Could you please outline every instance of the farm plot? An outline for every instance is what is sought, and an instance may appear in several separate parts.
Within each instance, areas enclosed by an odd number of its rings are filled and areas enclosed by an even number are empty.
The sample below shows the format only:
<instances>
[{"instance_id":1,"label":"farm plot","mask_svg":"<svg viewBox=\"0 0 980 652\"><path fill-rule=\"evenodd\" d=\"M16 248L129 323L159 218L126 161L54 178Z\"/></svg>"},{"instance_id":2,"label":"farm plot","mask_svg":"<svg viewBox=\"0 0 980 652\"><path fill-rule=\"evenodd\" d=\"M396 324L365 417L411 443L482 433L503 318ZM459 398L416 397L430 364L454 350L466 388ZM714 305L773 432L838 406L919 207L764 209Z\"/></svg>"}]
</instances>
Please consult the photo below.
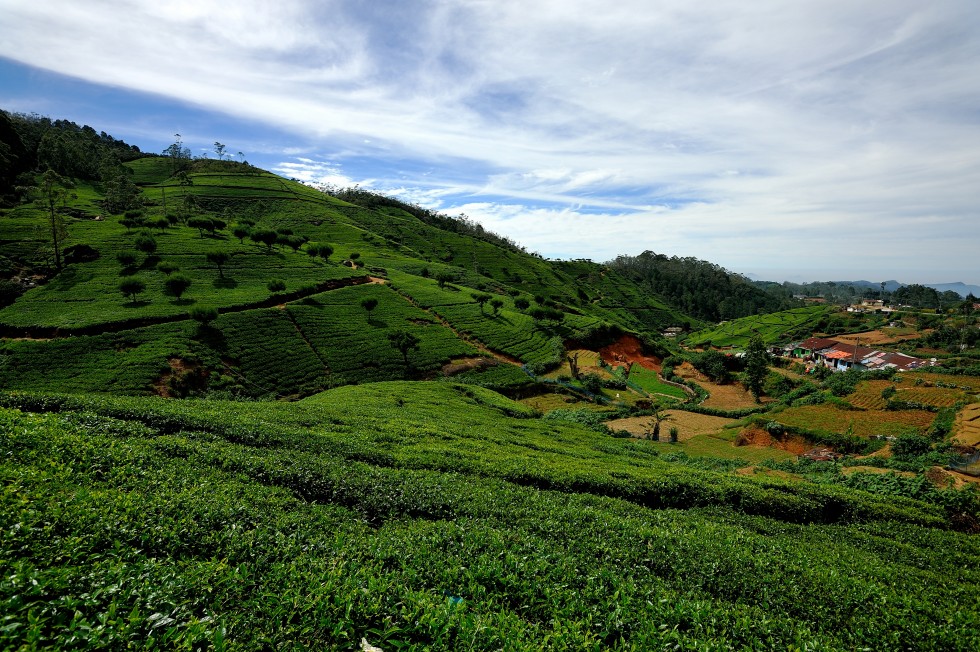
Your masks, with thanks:
<instances>
[{"instance_id":1,"label":"farm plot","mask_svg":"<svg viewBox=\"0 0 980 652\"><path fill-rule=\"evenodd\" d=\"M29 390L55 392L107 392L125 394L146 394L152 392L152 384L168 366L167 359L175 357L206 356L207 352L186 337L188 326L183 324L168 324L115 333L48 340L6 340L0 344L0 387L10 390Z\"/></svg>"},{"instance_id":2,"label":"farm plot","mask_svg":"<svg viewBox=\"0 0 980 652\"><path fill-rule=\"evenodd\" d=\"M363 383L403 377L407 374L436 371L453 358L478 354L477 350L440 324L430 315L412 305L388 287L381 285L364 285L328 292L287 306L286 310L329 369L331 384ZM408 331L420 340L418 349L408 352L411 369L406 369L402 355L392 347L387 335L397 331ZM377 299L377 307L369 313L360 303L365 299Z\"/></svg>"},{"instance_id":3,"label":"farm plot","mask_svg":"<svg viewBox=\"0 0 980 652\"><path fill-rule=\"evenodd\" d=\"M847 397L847 401L852 405L863 409L876 410L883 410L886 405L886 400L882 397L882 393L886 388L895 386L893 382L886 380L874 380L870 381L861 381L857 386L854 392Z\"/></svg>"},{"instance_id":4,"label":"farm plot","mask_svg":"<svg viewBox=\"0 0 980 652\"><path fill-rule=\"evenodd\" d=\"M894 397L897 400L933 406L941 408L950 407L967 398L967 394L960 389L937 387L900 387Z\"/></svg>"},{"instance_id":5,"label":"farm plot","mask_svg":"<svg viewBox=\"0 0 980 652\"><path fill-rule=\"evenodd\" d=\"M954 441L967 446L977 446L980 442L980 403L974 403L965 407L957 416L954 426Z\"/></svg>"},{"instance_id":6,"label":"farm plot","mask_svg":"<svg viewBox=\"0 0 980 652\"><path fill-rule=\"evenodd\" d=\"M916 386L916 381L921 381L918 386L925 385L940 385L955 386L958 388L965 388L976 392L980 392L980 377L974 376L964 376L915 371L897 375L896 380L903 386Z\"/></svg>"},{"instance_id":7,"label":"farm plot","mask_svg":"<svg viewBox=\"0 0 980 652\"><path fill-rule=\"evenodd\" d=\"M701 404L707 407L730 410L759 406L752 395L741 383L722 384L716 383L707 378L704 374L697 371L690 363L686 362L675 368L675 374L686 380L692 380L709 392L710 396Z\"/></svg>"},{"instance_id":8,"label":"farm plot","mask_svg":"<svg viewBox=\"0 0 980 652\"><path fill-rule=\"evenodd\" d=\"M679 441L685 441L700 435L717 433L736 420L725 418L698 414L681 410L668 410L664 412L668 419L661 424L661 439L668 439L671 428L677 428ZM652 418L643 416L618 419L607 422L607 426L614 430L626 430L636 437L643 437L653 426Z\"/></svg>"},{"instance_id":9,"label":"farm plot","mask_svg":"<svg viewBox=\"0 0 980 652\"><path fill-rule=\"evenodd\" d=\"M284 310L270 308L220 316L217 324L227 344L226 354L240 370L245 379L244 386L252 395L311 393L328 387L327 369Z\"/></svg>"},{"instance_id":10,"label":"farm plot","mask_svg":"<svg viewBox=\"0 0 980 652\"><path fill-rule=\"evenodd\" d=\"M685 344L692 347L706 346L723 347L744 347L758 333L766 344L773 344L781 340L799 336L806 332L822 318L831 313L835 309L825 306L809 306L758 316L751 316L729 321L711 329L702 330L692 334L685 340Z\"/></svg>"},{"instance_id":11,"label":"farm plot","mask_svg":"<svg viewBox=\"0 0 980 652\"><path fill-rule=\"evenodd\" d=\"M433 310L440 316L447 320L455 330L465 335L471 336L492 350L504 353L519 359L526 363L559 363L562 356L561 342L538 328L533 319L525 314L505 308L494 318L487 310L481 313L480 306L472 302L465 304L441 306Z\"/></svg>"},{"instance_id":12,"label":"farm plot","mask_svg":"<svg viewBox=\"0 0 980 652\"><path fill-rule=\"evenodd\" d=\"M788 426L792 426L819 433L836 434L851 432L854 436L869 437L877 435L894 436L910 433L923 434L936 416L927 410L844 410L832 405L809 406L792 407L772 416L773 420Z\"/></svg>"},{"instance_id":13,"label":"farm plot","mask_svg":"<svg viewBox=\"0 0 980 652\"><path fill-rule=\"evenodd\" d=\"M629 377L629 381L650 394L663 395L682 400L686 399L688 395L684 390L676 386L662 382L656 371L649 370L634 362L630 368Z\"/></svg>"}]
</instances>

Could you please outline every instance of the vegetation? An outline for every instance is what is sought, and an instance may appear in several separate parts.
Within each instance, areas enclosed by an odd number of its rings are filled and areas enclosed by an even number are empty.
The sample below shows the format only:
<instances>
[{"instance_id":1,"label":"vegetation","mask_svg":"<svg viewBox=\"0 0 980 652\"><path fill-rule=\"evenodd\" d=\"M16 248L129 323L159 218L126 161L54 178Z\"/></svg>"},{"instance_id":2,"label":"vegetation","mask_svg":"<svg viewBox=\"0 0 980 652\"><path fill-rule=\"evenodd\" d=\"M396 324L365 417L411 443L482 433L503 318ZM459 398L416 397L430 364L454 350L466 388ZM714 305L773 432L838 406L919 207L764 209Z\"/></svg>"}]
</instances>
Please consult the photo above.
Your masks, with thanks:
<instances>
[{"instance_id":1,"label":"vegetation","mask_svg":"<svg viewBox=\"0 0 980 652\"><path fill-rule=\"evenodd\" d=\"M647 253L601 265L587 260L547 261L464 217L451 217L358 189L313 189L230 159L223 143L214 143L215 160L193 159L178 136L162 157L149 156L92 129L38 118L0 114L3 227L0 256L0 459L1 648L160 649L614 649L973 649L980 647L976 559L980 512L978 492L950 487L937 468L954 460L966 405L978 399L968 313L916 315L913 323L960 361L949 373L819 374L774 367L765 346L817 331L845 331L871 324L824 307L755 314L795 304L706 262ZM744 357L715 350L685 351L659 335L668 326L699 330L687 342L750 348ZM798 460L787 450L806 444L877 456L821 463ZM715 382L679 388L650 369L659 359L669 379L685 360ZM754 404L731 379L739 378L767 403ZM36 189L54 174L51 195L39 203ZM704 320L751 315L710 329ZM635 431L610 430L612 418Z\"/></svg>"}]
</instances>

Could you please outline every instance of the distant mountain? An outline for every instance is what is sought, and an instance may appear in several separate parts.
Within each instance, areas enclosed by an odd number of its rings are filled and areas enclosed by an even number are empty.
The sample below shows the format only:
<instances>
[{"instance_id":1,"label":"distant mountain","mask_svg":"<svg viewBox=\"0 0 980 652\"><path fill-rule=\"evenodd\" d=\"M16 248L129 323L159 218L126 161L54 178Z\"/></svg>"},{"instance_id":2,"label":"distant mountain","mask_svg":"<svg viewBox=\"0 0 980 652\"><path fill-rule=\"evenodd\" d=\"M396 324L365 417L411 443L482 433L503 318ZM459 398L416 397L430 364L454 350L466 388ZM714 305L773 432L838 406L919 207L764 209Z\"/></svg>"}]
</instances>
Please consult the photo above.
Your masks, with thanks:
<instances>
[{"instance_id":1,"label":"distant mountain","mask_svg":"<svg viewBox=\"0 0 980 652\"><path fill-rule=\"evenodd\" d=\"M933 284L922 284L933 288L940 292L949 291L953 291L959 294L960 296L965 297L969 294L980 297L980 286L976 285L969 285L962 282L953 282L955 283Z\"/></svg>"}]
</instances>

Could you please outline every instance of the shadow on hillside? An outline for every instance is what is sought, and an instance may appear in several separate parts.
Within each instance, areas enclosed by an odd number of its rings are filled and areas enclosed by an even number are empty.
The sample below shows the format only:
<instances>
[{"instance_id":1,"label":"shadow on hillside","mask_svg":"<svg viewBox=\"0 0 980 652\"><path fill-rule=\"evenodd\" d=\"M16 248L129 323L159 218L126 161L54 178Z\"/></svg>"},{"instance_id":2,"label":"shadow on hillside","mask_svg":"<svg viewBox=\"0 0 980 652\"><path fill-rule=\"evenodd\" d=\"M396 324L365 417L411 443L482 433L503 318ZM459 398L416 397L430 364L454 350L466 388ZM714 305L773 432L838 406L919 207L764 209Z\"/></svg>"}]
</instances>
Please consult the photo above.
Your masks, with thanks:
<instances>
[{"instance_id":1,"label":"shadow on hillside","mask_svg":"<svg viewBox=\"0 0 980 652\"><path fill-rule=\"evenodd\" d=\"M128 266L120 269L119 276L131 276L135 274L139 271L139 268L135 266Z\"/></svg>"},{"instance_id":2,"label":"shadow on hillside","mask_svg":"<svg viewBox=\"0 0 980 652\"><path fill-rule=\"evenodd\" d=\"M140 267L141 269L150 270L155 269L157 265L161 260L161 257L157 255L151 255L145 259Z\"/></svg>"},{"instance_id":3,"label":"shadow on hillside","mask_svg":"<svg viewBox=\"0 0 980 652\"><path fill-rule=\"evenodd\" d=\"M188 306L196 303L196 299L183 297L185 298L176 298L170 301L171 305L180 306Z\"/></svg>"},{"instance_id":4,"label":"shadow on hillside","mask_svg":"<svg viewBox=\"0 0 980 652\"><path fill-rule=\"evenodd\" d=\"M197 327L194 338L211 349L218 352L223 352L227 350L228 346L227 339L221 330L209 324L202 324Z\"/></svg>"},{"instance_id":5,"label":"shadow on hillside","mask_svg":"<svg viewBox=\"0 0 980 652\"><path fill-rule=\"evenodd\" d=\"M383 320L369 317L367 321L368 324L376 328L388 328L388 323Z\"/></svg>"},{"instance_id":6,"label":"shadow on hillside","mask_svg":"<svg viewBox=\"0 0 980 652\"><path fill-rule=\"evenodd\" d=\"M151 304L151 300L137 300L135 301L128 301L123 303L123 306L131 309L144 307Z\"/></svg>"},{"instance_id":7,"label":"shadow on hillside","mask_svg":"<svg viewBox=\"0 0 980 652\"><path fill-rule=\"evenodd\" d=\"M233 289L238 286L238 282L234 279L230 277L219 277L213 281L213 286L217 289Z\"/></svg>"}]
</instances>

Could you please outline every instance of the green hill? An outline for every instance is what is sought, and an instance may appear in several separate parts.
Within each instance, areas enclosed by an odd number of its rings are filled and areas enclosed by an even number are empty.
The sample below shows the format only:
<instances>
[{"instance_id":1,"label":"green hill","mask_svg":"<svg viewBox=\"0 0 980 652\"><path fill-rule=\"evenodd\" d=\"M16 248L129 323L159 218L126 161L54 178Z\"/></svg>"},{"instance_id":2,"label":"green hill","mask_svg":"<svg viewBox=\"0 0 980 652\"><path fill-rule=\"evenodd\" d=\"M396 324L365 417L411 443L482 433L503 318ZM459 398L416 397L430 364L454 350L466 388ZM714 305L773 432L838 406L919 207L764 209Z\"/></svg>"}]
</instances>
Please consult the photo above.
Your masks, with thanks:
<instances>
[{"instance_id":1,"label":"green hill","mask_svg":"<svg viewBox=\"0 0 980 652\"><path fill-rule=\"evenodd\" d=\"M723 270L703 261L646 255L609 264L545 260L474 224L354 188L328 194L241 163L190 159L178 144L156 157L74 123L3 115L1 122L0 309L0 649L222 649L645 650L651 649L974 650L980 647L980 593L976 590L980 494L944 484L955 412L975 392L969 376L905 378L904 392L935 404L902 406L884 396L892 382L769 373L766 406L682 363L713 356L722 366L739 362L713 351L695 359L658 335L665 326L704 327L722 286L732 288L725 315L778 307ZM762 436L786 448L806 439L869 453L885 443L853 428L861 403L890 405L893 421L916 417L891 446L895 456L815 463L744 444ZM735 344L757 331L772 342L836 320L822 309L806 308L737 320L691 336L692 343ZM638 439L604 425L615 416L635 430L685 431L679 443ZM667 410L645 394L707 397L715 401ZM688 388L662 382L661 369L699 380ZM881 419L869 412L859 421L873 432Z\"/></svg>"}]
</instances>

